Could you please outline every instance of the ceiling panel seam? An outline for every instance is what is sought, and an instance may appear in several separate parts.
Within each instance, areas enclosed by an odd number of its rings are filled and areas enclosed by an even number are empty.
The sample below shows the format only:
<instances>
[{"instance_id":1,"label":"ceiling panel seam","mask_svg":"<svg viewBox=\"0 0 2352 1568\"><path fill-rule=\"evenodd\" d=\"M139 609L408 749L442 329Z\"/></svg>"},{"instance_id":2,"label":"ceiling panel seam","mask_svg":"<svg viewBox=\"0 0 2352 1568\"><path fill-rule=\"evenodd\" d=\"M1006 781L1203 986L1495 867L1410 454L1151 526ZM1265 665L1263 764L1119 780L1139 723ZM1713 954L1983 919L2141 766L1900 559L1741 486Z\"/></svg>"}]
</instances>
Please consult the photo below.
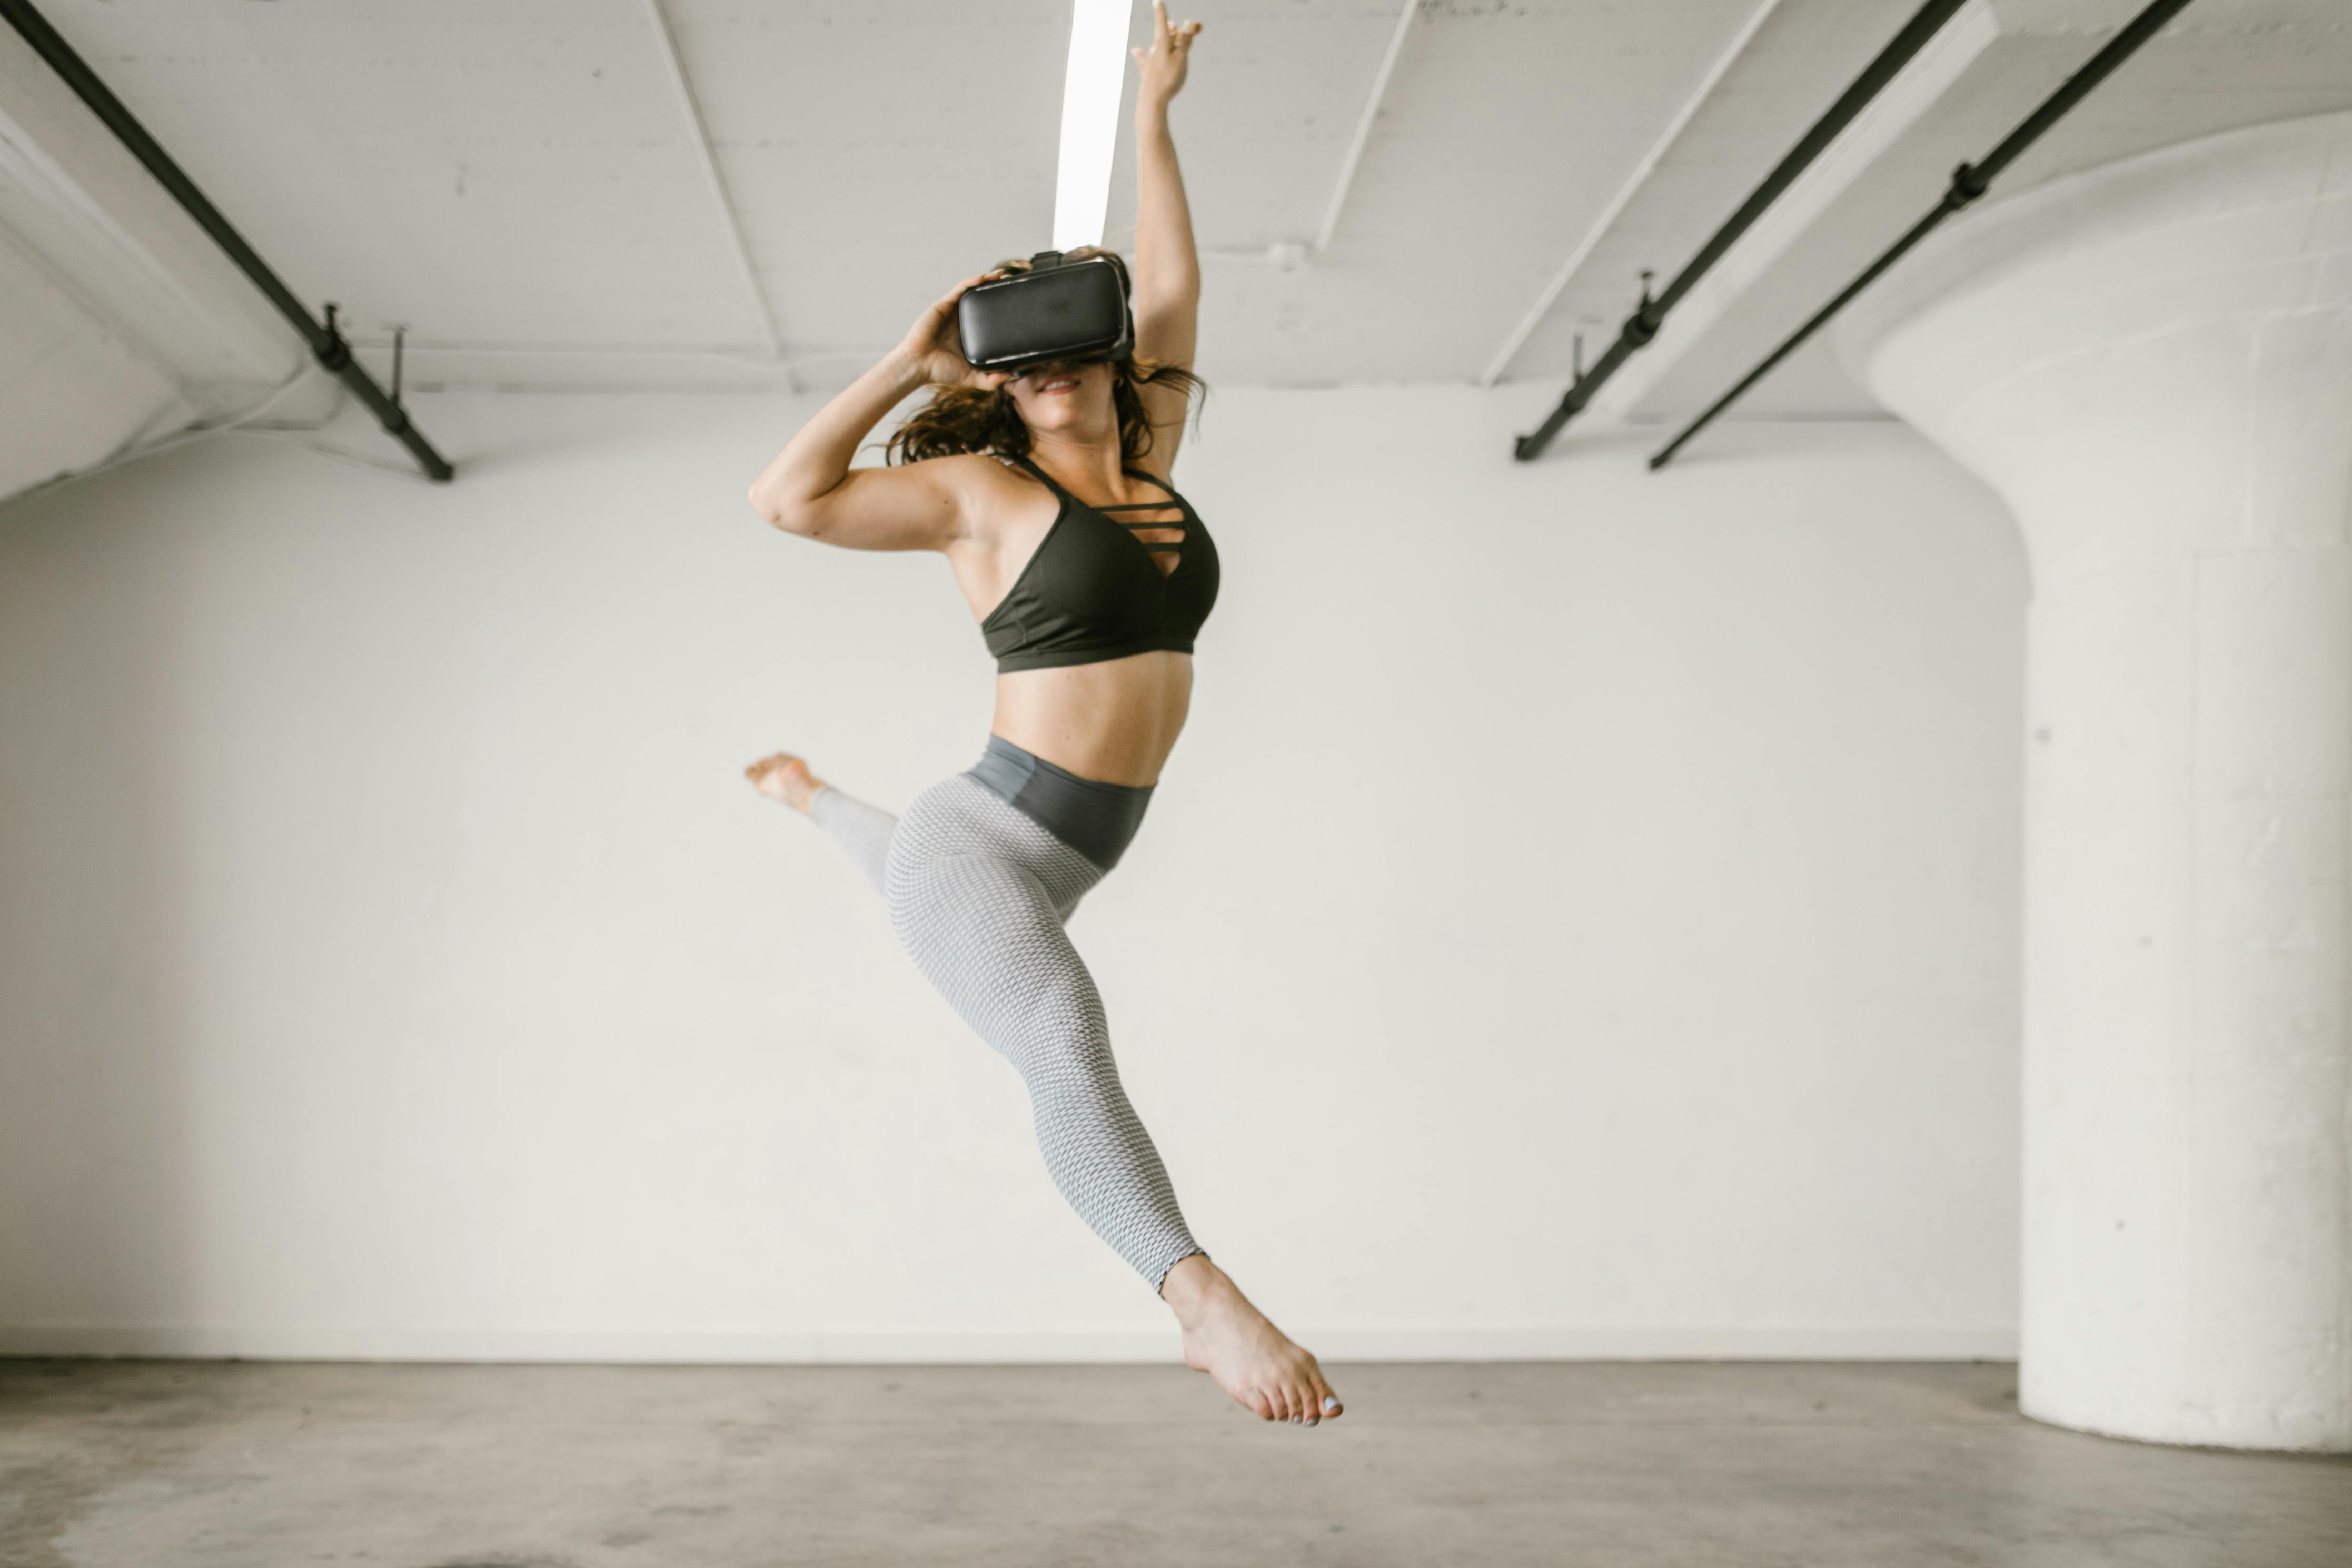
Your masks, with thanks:
<instances>
[{"instance_id":1,"label":"ceiling panel seam","mask_svg":"<svg viewBox=\"0 0 2352 1568\"><path fill-rule=\"evenodd\" d=\"M1331 244L1346 201L1394 70L1419 9L1419 0L1404 0L1349 146L1347 151L1334 193L1313 246L1318 253L1328 250Z\"/></svg>"},{"instance_id":2,"label":"ceiling panel seam","mask_svg":"<svg viewBox=\"0 0 2352 1568\"><path fill-rule=\"evenodd\" d=\"M770 350L779 363L784 359L784 345L771 303L758 276L732 196L718 164L699 101L688 79L663 0L645 0L662 54L689 127L701 166L728 233L742 281L759 315ZM788 385L798 386L787 365L784 371Z\"/></svg>"},{"instance_id":3,"label":"ceiling panel seam","mask_svg":"<svg viewBox=\"0 0 2352 1568\"><path fill-rule=\"evenodd\" d=\"M1420 9L1420 0L1403 0L1349 144L1317 237L1313 241L1276 240L1261 248L1202 248L1202 259L1228 262L1272 263L1287 271L1303 260L1328 253L1399 59Z\"/></svg>"},{"instance_id":4,"label":"ceiling panel seam","mask_svg":"<svg viewBox=\"0 0 2352 1568\"><path fill-rule=\"evenodd\" d=\"M1477 380L1481 387L1493 387L1550 310L1570 282L1655 171L1658 165L1780 5L1781 0L1761 0L1624 182L1587 230L1528 311Z\"/></svg>"}]
</instances>

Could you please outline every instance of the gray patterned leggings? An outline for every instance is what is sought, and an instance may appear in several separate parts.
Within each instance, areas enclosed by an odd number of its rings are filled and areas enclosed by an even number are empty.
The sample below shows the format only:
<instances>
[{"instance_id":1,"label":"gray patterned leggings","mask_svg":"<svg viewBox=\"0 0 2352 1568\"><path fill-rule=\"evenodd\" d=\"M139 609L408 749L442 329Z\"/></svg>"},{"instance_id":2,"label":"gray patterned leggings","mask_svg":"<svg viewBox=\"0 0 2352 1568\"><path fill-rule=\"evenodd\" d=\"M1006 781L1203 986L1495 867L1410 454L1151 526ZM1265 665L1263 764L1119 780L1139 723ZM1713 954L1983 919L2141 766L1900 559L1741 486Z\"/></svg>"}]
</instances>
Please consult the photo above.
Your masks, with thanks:
<instances>
[{"instance_id":1,"label":"gray patterned leggings","mask_svg":"<svg viewBox=\"0 0 2352 1568\"><path fill-rule=\"evenodd\" d=\"M1096 864L965 773L928 788L898 819L827 784L812 801L810 815L847 853L885 900L895 931L925 975L982 1037L1021 1073L1031 1097L1035 1130L1051 1179L1081 1217L1157 1289L1172 1265L1200 1249L1188 1232L1161 1160L1121 1088L1111 1049L1104 1007L1088 971L1065 933L1064 923L1104 873Z\"/></svg>"}]
</instances>

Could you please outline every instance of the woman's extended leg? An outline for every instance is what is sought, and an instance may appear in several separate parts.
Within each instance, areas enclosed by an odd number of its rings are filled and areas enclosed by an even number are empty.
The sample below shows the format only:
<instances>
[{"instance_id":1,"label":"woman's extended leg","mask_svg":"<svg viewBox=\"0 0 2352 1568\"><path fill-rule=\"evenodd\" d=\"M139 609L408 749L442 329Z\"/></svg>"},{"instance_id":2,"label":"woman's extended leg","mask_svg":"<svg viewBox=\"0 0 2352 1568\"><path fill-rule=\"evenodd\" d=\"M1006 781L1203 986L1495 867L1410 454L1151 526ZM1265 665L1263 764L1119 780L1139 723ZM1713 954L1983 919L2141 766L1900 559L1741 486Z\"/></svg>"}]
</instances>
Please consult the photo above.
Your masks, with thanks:
<instances>
[{"instance_id":1,"label":"woman's extended leg","mask_svg":"<svg viewBox=\"0 0 2352 1568\"><path fill-rule=\"evenodd\" d=\"M919 966L982 1037L1019 1070L1030 1092L1037 1136L1052 1180L1081 1216L1157 1288L1175 1261L1201 1251L1187 1231L1162 1163L1119 1083L1100 996L1061 923L1101 871L977 785L960 778L919 821L916 848L901 856L888 900L893 924ZM780 752L745 770L761 792L802 810L835 838L880 892L898 819L819 780L797 756ZM1055 879L1050 892L1037 873Z\"/></svg>"},{"instance_id":2,"label":"woman's extended leg","mask_svg":"<svg viewBox=\"0 0 2352 1568\"><path fill-rule=\"evenodd\" d=\"M884 868L897 817L827 784L821 786L812 798L807 810L812 819L843 847L877 895L882 892Z\"/></svg>"},{"instance_id":3,"label":"woman's extended leg","mask_svg":"<svg viewBox=\"0 0 2352 1568\"><path fill-rule=\"evenodd\" d=\"M745 772L761 792L804 813L840 845L878 896L883 889L883 870L897 817L843 792L814 775L803 759L788 753L776 753L747 766Z\"/></svg>"},{"instance_id":4,"label":"woman's extended leg","mask_svg":"<svg viewBox=\"0 0 2352 1568\"><path fill-rule=\"evenodd\" d=\"M1342 1411L1314 1357L1278 1331L1190 1237L1160 1158L1118 1084L1100 998L1061 925L1101 872L1027 819L961 777L934 789L908 812L915 828L894 857L899 820L824 783L797 757L779 752L745 769L760 791L813 816L884 892L903 942L958 1011L1020 1070L1030 1089L1038 1138L1055 1184L1089 1225L1152 1281L1179 1320L1185 1361L1262 1418L1313 1425Z\"/></svg>"},{"instance_id":5,"label":"woman's extended leg","mask_svg":"<svg viewBox=\"0 0 2352 1568\"><path fill-rule=\"evenodd\" d=\"M1100 995L1063 927L1063 918L1101 874L1091 863L965 775L959 775L917 800L893 840L886 877L886 897L893 925L918 966L971 1027L1019 1071L1030 1093L1036 1135L1051 1178L1081 1218L1157 1288L1173 1263L1200 1250L1186 1227L1163 1164L1119 1082Z\"/></svg>"}]
</instances>

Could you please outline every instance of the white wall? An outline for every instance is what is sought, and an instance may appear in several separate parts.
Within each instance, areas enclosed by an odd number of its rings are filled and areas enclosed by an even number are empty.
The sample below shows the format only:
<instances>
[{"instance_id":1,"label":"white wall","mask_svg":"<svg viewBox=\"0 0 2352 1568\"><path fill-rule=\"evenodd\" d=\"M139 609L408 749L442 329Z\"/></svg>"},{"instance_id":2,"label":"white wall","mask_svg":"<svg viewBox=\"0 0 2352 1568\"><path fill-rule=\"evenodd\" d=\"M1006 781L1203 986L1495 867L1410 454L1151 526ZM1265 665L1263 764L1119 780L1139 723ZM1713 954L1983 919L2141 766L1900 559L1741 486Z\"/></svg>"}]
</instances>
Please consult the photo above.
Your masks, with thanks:
<instances>
[{"instance_id":1,"label":"white wall","mask_svg":"<svg viewBox=\"0 0 2352 1568\"><path fill-rule=\"evenodd\" d=\"M1064 1206L1042 1173L1018 1080L923 986L863 885L821 833L749 790L740 766L779 747L889 806L979 754L992 668L940 561L831 551L763 530L742 489L809 405L770 399L448 396L416 400L461 478L438 489L236 437L0 508L0 1348L318 1355L1007 1358L1173 1353L1164 1308ZM1196 712L1138 842L1073 927L1106 992L1123 1068L1202 1241L1278 1319L1326 1355L2002 1355L2015 1343L2021 552L1990 494L1895 426L1731 427L1660 477L1621 442L1516 467L1507 441L1539 412L1525 391L1219 392L1177 474L1220 541L1225 595L1200 645Z\"/></svg>"}]
</instances>

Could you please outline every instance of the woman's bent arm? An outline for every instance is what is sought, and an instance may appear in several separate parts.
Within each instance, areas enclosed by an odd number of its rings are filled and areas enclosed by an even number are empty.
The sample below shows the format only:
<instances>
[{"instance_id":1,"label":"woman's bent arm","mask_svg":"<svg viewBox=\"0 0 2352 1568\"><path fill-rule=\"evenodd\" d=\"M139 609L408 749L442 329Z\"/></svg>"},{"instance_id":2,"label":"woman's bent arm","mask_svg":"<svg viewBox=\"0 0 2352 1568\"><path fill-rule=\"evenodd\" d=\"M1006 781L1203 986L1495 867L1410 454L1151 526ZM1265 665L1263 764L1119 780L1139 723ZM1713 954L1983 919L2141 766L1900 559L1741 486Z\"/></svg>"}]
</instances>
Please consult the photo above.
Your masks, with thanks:
<instances>
[{"instance_id":1,"label":"woman's bent arm","mask_svg":"<svg viewBox=\"0 0 2352 1568\"><path fill-rule=\"evenodd\" d=\"M858 446L889 410L925 384L919 371L895 350L828 403L798 431L750 488L751 506L772 526L813 539L854 548L893 550L942 548L955 536L955 498L919 466L852 470L849 466Z\"/></svg>"},{"instance_id":2,"label":"woman's bent arm","mask_svg":"<svg viewBox=\"0 0 2352 1568\"><path fill-rule=\"evenodd\" d=\"M942 461L853 470L848 466L859 445L890 409L924 385L950 382L994 386L1002 374L975 374L964 362L953 335L952 314L958 299L983 275L968 279L924 312L902 342L811 418L754 481L748 495L753 508L772 525L813 539L853 548L878 550L944 549L964 533L966 520L961 463Z\"/></svg>"}]
</instances>

